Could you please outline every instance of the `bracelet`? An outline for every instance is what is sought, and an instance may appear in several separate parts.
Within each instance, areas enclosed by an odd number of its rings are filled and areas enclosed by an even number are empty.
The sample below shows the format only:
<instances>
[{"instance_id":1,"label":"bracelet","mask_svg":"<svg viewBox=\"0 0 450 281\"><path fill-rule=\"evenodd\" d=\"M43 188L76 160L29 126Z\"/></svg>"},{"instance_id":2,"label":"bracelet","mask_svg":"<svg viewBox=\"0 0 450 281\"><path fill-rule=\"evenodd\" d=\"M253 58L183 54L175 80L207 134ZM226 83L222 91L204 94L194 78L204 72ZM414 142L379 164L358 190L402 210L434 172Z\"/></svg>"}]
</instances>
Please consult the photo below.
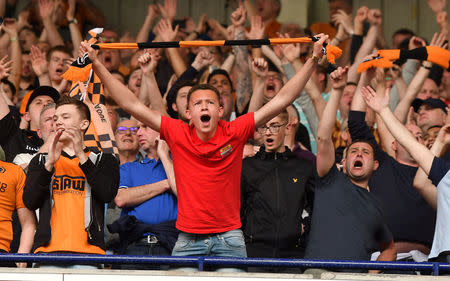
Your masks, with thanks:
<instances>
[{"instance_id":1,"label":"bracelet","mask_svg":"<svg viewBox=\"0 0 450 281\"><path fill-rule=\"evenodd\" d=\"M17 41L17 37L11 37L10 40L12 42Z\"/></svg>"},{"instance_id":2,"label":"bracelet","mask_svg":"<svg viewBox=\"0 0 450 281\"><path fill-rule=\"evenodd\" d=\"M321 58L315 55L313 55L310 57L313 61L318 62L319 62L320 59Z\"/></svg>"},{"instance_id":3,"label":"bracelet","mask_svg":"<svg viewBox=\"0 0 450 281\"><path fill-rule=\"evenodd\" d=\"M422 63L421 66L426 69L429 70L433 69L431 68L433 67L427 66Z\"/></svg>"}]
</instances>

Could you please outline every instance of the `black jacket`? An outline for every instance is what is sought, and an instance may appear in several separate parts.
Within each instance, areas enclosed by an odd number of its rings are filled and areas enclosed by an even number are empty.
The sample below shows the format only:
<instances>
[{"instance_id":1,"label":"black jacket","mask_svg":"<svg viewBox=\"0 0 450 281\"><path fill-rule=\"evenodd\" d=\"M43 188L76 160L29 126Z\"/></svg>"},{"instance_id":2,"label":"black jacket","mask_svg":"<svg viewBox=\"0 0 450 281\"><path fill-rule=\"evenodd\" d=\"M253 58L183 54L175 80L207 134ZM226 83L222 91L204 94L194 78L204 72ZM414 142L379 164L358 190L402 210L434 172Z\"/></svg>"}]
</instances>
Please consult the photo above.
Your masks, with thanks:
<instances>
[{"instance_id":1,"label":"black jacket","mask_svg":"<svg viewBox=\"0 0 450 281\"><path fill-rule=\"evenodd\" d=\"M285 153L267 153L262 146L260 150L254 157L244 159L242 168L241 187L242 195L241 218L249 256L253 256L254 251L258 256L275 257L285 257L286 253L296 249L299 245L302 229L302 214L305 209L311 214L316 175L315 167L310 161L298 158L286 147ZM253 251L252 246L253 242L264 246L266 251L260 249Z\"/></svg>"},{"instance_id":2,"label":"black jacket","mask_svg":"<svg viewBox=\"0 0 450 281\"><path fill-rule=\"evenodd\" d=\"M88 235L88 243L99 247L105 250L104 233L104 212L105 204L113 200L117 193L120 178L119 173L119 163L113 155L109 154L103 154L97 163L93 163L90 159L80 167L86 177L87 181L91 187L91 211L91 222L87 231ZM44 168L45 160L42 154L37 154L31 161L28 167L28 172L23 195L23 201L26 207L31 210L39 209L39 220L34 239L33 251L39 247L46 245L50 242L51 236L51 227L50 222L52 213L50 195L50 185L52 178L53 172L49 172ZM66 155L63 151L61 156Z\"/></svg>"}]
</instances>

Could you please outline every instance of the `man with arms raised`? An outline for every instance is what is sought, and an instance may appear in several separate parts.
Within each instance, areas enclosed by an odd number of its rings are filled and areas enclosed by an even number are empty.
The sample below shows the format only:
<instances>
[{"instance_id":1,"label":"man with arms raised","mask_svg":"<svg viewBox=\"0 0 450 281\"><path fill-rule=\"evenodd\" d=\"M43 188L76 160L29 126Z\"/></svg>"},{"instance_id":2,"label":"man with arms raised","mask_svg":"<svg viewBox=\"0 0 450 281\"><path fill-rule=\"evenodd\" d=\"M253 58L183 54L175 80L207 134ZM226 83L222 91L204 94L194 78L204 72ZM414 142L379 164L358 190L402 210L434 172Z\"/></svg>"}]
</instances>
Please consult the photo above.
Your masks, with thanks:
<instances>
[{"instance_id":1,"label":"man with arms raised","mask_svg":"<svg viewBox=\"0 0 450 281\"><path fill-rule=\"evenodd\" d=\"M295 100L305 85L318 61L322 56L322 47L328 36L322 34L314 45L313 55L305 64L301 71L288 82L276 97L257 111L242 116L231 122L220 120L223 112L218 91L210 85L199 85L192 88L187 96L188 106L185 114L192 123L189 125L180 120L168 118L142 104L127 88L115 80L97 57L96 53L87 43L83 43L80 49L82 53L88 52L94 69L115 101L125 110L142 122L161 134L161 138L167 142L172 153L178 196L178 217L176 226L181 232L172 254L180 256L195 255L235 256L246 257L246 251L240 223L240 182L243 147L247 140L253 136L255 128L261 126L274 117Z\"/></svg>"}]
</instances>

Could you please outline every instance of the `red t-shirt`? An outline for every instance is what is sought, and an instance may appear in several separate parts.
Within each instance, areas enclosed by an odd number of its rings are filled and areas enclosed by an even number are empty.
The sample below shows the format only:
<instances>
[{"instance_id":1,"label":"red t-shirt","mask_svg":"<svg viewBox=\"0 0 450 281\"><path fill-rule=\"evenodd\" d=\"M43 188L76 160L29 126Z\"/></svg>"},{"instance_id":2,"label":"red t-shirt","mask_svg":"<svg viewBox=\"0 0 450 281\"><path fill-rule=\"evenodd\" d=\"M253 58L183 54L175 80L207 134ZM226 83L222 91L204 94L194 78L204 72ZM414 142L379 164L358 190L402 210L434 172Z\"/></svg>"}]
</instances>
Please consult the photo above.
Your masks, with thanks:
<instances>
[{"instance_id":1,"label":"red t-shirt","mask_svg":"<svg viewBox=\"0 0 450 281\"><path fill-rule=\"evenodd\" d=\"M219 121L217 129L213 138L206 142L199 139L194 126L185 124L183 121L161 116L160 138L167 142L171 150L177 187L178 199L178 216L176 225L179 230L190 233L204 234L209 233L218 233L236 229L241 227L240 216L240 182L242 163L243 147L247 140L253 136L254 130L254 117L253 112L242 116L231 122Z\"/></svg>"}]
</instances>

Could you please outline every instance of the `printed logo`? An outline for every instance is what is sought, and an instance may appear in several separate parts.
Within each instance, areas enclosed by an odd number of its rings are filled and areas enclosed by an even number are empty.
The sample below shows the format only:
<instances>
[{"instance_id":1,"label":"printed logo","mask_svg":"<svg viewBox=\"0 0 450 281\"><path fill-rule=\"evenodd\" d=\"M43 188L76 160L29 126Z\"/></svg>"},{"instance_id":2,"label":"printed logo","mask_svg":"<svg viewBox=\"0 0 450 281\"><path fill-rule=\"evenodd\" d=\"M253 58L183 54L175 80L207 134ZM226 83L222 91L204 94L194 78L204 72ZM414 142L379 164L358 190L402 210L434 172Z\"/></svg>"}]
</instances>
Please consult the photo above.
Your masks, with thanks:
<instances>
[{"instance_id":1,"label":"printed logo","mask_svg":"<svg viewBox=\"0 0 450 281\"><path fill-rule=\"evenodd\" d=\"M55 192L65 193L68 192L83 192L85 189L86 180L85 177L71 177L66 175L62 175L60 176L54 176L52 187L52 190Z\"/></svg>"},{"instance_id":2,"label":"printed logo","mask_svg":"<svg viewBox=\"0 0 450 281\"><path fill-rule=\"evenodd\" d=\"M7 185L6 183L1 183L0 181L0 192L2 192L2 193L6 191Z\"/></svg>"},{"instance_id":3,"label":"printed logo","mask_svg":"<svg viewBox=\"0 0 450 281\"><path fill-rule=\"evenodd\" d=\"M228 145L220 149L220 154L222 158L224 158L230 154L233 150L232 146L230 145L232 144L228 144Z\"/></svg>"},{"instance_id":4,"label":"printed logo","mask_svg":"<svg viewBox=\"0 0 450 281\"><path fill-rule=\"evenodd\" d=\"M298 182L298 178L292 178L293 183L297 183Z\"/></svg>"}]
</instances>

